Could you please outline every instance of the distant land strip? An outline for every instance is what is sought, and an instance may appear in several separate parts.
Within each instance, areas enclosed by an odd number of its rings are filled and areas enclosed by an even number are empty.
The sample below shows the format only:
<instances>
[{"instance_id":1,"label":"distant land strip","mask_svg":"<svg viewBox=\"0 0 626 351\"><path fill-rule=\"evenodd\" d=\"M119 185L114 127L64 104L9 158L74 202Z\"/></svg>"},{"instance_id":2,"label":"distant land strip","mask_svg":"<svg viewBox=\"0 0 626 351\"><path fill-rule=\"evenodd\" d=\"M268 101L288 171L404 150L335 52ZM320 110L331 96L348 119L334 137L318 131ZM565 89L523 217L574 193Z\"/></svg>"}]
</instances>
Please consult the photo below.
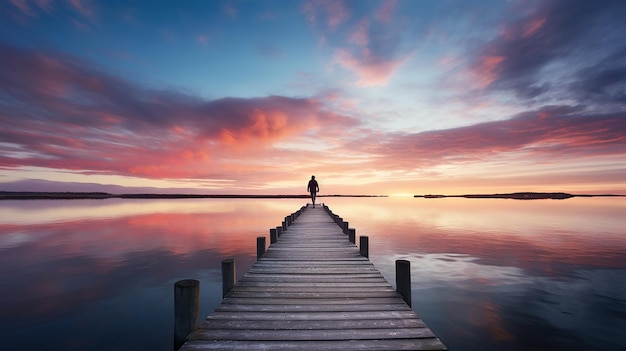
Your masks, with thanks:
<instances>
[{"instance_id":1,"label":"distant land strip","mask_svg":"<svg viewBox=\"0 0 626 351\"><path fill-rule=\"evenodd\" d=\"M137 199L185 199L202 198L235 199L239 198L246 199L283 199L310 198L310 195L243 195L221 194L208 195L198 194L113 194L102 192L18 192L0 191L0 200L60 200L69 199L73 200L86 199L105 199L114 198ZM387 197L387 195L319 195L316 197Z\"/></svg>"},{"instance_id":2,"label":"distant land strip","mask_svg":"<svg viewBox=\"0 0 626 351\"><path fill-rule=\"evenodd\" d=\"M193 198L235 199L308 199L310 195L260 195L208 194L153 194L149 193L129 194L113 194L102 192L24 192L0 191L0 200L51 200L108 199L113 198L136 199L195 199ZM435 195L431 194L421 195L413 195L414 198L425 198L429 199L442 198L496 199L512 199L523 200L554 199L561 200L576 197L625 197L626 195L606 194L601 194L593 195L589 194L577 195L561 192L514 192L516 193L496 194L477 194L455 195ZM335 194L333 195L318 195L318 197L349 197L353 198L358 197L388 197L388 195L345 195Z\"/></svg>"},{"instance_id":3,"label":"distant land strip","mask_svg":"<svg viewBox=\"0 0 626 351\"><path fill-rule=\"evenodd\" d=\"M438 198L459 198L482 199L506 199L527 200L550 199L562 200L577 197L615 197L626 196L626 195L607 194L587 195L577 195L561 192L514 192L516 193L494 194L478 194L456 195L434 195L430 194L424 195L414 195L414 197L429 198L429 199Z\"/></svg>"}]
</instances>

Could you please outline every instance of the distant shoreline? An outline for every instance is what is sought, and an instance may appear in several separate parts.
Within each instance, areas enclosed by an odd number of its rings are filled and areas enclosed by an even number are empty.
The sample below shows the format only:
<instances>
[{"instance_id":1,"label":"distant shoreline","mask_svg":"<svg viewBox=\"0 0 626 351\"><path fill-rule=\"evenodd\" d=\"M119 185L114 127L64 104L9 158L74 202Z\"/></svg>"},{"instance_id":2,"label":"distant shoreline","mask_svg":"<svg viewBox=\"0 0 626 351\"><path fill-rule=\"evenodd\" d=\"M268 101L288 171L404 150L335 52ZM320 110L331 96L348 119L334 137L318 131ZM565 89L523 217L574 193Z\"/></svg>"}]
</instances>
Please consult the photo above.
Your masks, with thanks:
<instances>
[{"instance_id":1,"label":"distant shoreline","mask_svg":"<svg viewBox=\"0 0 626 351\"><path fill-rule=\"evenodd\" d=\"M137 194L113 194L102 192L20 192L0 191L0 200L69 200L92 199L111 199L115 198L130 199L308 199L309 195L288 195L283 194L271 195L245 195L223 194L153 194L149 193ZM424 198L428 199L447 198L492 199L506 199L527 200L550 199L562 200L577 197L626 197L626 195L607 194L583 195L576 195L560 192L514 192L516 193L494 194L438 195L431 194L419 195L413 195L414 198ZM330 197L363 198L373 198L390 197L386 195L337 195L318 195L319 198Z\"/></svg>"},{"instance_id":2,"label":"distant shoreline","mask_svg":"<svg viewBox=\"0 0 626 351\"><path fill-rule=\"evenodd\" d=\"M69 200L92 199L109 199L113 198L134 199L193 199L206 198L229 199L309 199L310 195L248 195L216 194L211 195L201 194L113 194L101 192L14 192L0 191L0 200ZM318 197L387 197L387 195L318 195Z\"/></svg>"},{"instance_id":3,"label":"distant shoreline","mask_svg":"<svg viewBox=\"0 0 626 351\"><path fill-rule=\"evenodd\" d=\"M588 194L580 195L576 195L560 192L514 192L516 193L493 194L478 194L456 195L435 195L431 194L421 195L414 195L415 198L426 198L430 199L441 198L458 198L481 199L505 199L528 200L553 199L558 200L563 200L575 197L622 197L626 195L607 194L587 195Z\"/></svg>"}]
</instances>

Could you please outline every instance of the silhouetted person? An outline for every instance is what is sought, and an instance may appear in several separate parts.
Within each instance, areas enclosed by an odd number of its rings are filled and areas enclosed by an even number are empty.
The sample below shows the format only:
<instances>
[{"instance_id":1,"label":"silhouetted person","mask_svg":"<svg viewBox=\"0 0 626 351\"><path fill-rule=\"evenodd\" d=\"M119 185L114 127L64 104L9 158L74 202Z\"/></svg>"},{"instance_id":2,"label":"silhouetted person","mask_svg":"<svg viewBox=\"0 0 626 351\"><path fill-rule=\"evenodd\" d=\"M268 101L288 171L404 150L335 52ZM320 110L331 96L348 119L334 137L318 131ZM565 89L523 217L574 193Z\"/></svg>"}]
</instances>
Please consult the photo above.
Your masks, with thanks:
<instances>
[{"instance_id":1,"label":"silhouetted person","mask_svg":"<svg viewBox=\"0 0 626 351\"><path fill-rule=\"evenodd\" d=\"M313 205L313 209L315 206L315 202L316 194L319 190L319 187L314 175L312 177L311 175L311 179L308 183L307 190L308 192L309 190Z\"/></svg>"}]
</instances>

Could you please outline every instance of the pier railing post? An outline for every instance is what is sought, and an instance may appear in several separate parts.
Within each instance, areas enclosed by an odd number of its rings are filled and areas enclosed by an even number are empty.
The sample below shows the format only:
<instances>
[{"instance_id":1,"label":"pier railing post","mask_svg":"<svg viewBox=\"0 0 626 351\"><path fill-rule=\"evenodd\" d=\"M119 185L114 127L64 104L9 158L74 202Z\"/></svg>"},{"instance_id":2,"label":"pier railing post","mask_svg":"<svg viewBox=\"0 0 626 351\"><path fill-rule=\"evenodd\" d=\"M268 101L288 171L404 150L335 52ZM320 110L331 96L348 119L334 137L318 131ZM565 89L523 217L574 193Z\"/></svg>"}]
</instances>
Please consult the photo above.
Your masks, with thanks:
<instances>
[{"instance_id":1,"label":"pier railing post","mask_svg":"<svg viewBox=\"0 0 626 351\"><path fill-rule=\"evenodd\" d=\"M356 229L354 228L349 228L349 232L348 234L349 240L351 243L355 244Z\"/></svg>"},{"instance_id":2,"label":"pier railing post","mask_svg":"<svg viewBox=\"0 0 626 351\"><path fill-rule=\"evenodd\" d=\"M395 260L396 274L396 288L397 292L401 295L406 303L411 307L411 280L410 265L410 261L406 260Z\"/></svg>"},{"instance_id":3,"label":"pier railing post","mask_svg":"<svg viewBox=\"0 0 626 351\"><path fill-rule=\"evenodd\" d=\"M368 236L360 236L360 252L361 256L363 256L367 258L369 258L369 240Z\"/></svg>"},{"instance_id":4,"label":"pier railing post","mask_svg":"<svg viewBox=\"0 0 626 351\"><path fill-rule=\"evenodd\" d=\"M277 233L277 237L281 237L280 236L283 232L283 227L281 226L277 226L276 229Z\"/></svg>"},{"instance_id":5,"label":"pier railing post","mask_svg":"<svg viewBox=\"0 0 626 351\"><path fill-rule=\"evenodd\" d=\"M276 243L277 241L278 236L276 228L271 228L270 231L270 244Z\"/></svg>"},{"instance_id":6,"label":"pier railing post","mask_svg":"<svg viewBox=\"0 0 626 351\"><path fill-rule=\"evenodd\" d=\"M266 247L266 237L264 236L259 236L261 237L257 237L257 260L265 253Z\"/></svg>"},{"instance_id":7,"label":"pier railing post","mask_svg":"<svg viewBox=\"0 0 626 351\"><path fill-rule=\"evenodd\" d=\"M174 286L174 307L175 311L174 332L174 351L178 350L184 343L188 335L199 327L200 323L200 314L199 307L200 303L199 280L188 279L176 282Z\"/></svg>"},{"instance_id":8,"label":"pier railing post","mask_svg":"<svg viewBox=\"0 0 626 351\"><path fill-rule=\"evenodd\" d=\"M343 233L347 235L349 232L349 222L345 221L342 222L342 227Z\"/></svg>"},{"instance_id":9,"label":"pier railing post","mask_svg":"<svg viewBox=\"0 0 626 351\"><path fill-rule=\"evenodd\" d=\"M236 280L236 271L235 260L231 258L232 259L226 259L221 262L222 268L222 284L223 298L225 298L229 291L235 286Z\"/></svg>"}]
</instances>

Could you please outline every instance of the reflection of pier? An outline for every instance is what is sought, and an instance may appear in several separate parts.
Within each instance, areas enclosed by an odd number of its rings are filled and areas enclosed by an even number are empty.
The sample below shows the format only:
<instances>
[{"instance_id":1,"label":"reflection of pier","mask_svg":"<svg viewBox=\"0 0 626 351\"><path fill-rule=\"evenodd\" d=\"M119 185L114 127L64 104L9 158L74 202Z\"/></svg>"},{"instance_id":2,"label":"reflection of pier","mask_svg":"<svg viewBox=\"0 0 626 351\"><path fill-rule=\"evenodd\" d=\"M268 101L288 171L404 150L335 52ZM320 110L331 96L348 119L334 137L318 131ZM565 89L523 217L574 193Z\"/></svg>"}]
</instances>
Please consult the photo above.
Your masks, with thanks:
<instances>
[{"instance_id":1,"label":"reflection of pier","mask_svg":"<svg viewBox=\"0 0 626 351\"><path fill-rule=\"evenodd\" d=\"M225 297L222 302L197 329L197 285L197 281L183 281L176 284L176 320L179 335L183 327L194 330L180 350L445 350L446 348L409 306L411 301L409 261L396 261L396 290L390 285L368 259L368 239L364 235L359 238L359 249L355 244L355 230L325 206L314 208L307 206L286 217L282 225L270 230L270 246L265 250L265 237L258 238L257 261L239 282L235 284L234 262L228 259L222 263Z\"/></svg>"}]
</instances>

